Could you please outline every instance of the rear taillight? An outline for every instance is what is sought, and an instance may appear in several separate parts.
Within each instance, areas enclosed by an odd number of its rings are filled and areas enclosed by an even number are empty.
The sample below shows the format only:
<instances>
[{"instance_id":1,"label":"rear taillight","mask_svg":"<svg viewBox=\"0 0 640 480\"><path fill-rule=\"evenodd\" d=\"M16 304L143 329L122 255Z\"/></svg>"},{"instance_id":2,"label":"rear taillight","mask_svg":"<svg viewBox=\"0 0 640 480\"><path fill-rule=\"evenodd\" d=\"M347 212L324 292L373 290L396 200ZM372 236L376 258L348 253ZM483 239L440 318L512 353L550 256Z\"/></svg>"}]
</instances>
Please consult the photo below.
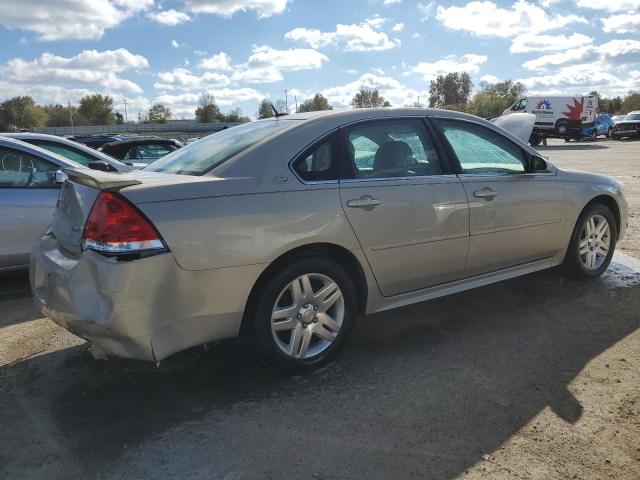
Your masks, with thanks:
<instances>
[{"instance_id":1,"label":"rear taillight","mask_svg":"<svg viewBox=\"0 0 640 480\"><path fill-rule=\"evenodd\" d=\"M83 248L114 254L124 254L152 250L164 250L165 246L158 232L148 219L134 206L120 194L114 192L102 191L97 198L88 216L83 235Z\"/></svg>"}]
</instances>

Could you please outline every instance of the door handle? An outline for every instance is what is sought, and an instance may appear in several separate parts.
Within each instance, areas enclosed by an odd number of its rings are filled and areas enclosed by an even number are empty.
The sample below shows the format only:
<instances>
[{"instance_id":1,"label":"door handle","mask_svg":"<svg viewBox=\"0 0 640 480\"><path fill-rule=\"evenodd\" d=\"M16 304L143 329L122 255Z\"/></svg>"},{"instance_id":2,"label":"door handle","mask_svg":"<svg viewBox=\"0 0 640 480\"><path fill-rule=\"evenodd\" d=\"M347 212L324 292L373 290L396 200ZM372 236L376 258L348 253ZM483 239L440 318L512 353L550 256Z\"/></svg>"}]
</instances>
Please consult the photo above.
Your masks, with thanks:
<instances>
[{"instance_id":1,"label":"door handle","mask_svg":"<svg viewBox=\"0 0 640 480\"><path fill-rule=\"evenodd\" d=\"M366 210L371 210L380 205L381 201L367 195L365 195L358 199L354 199L347 201L347 206L351 208L360 208Z\"/></svg>"},{"instance_id":2,"label":"door handle","mask_svg":"<svg viewBox=\"0 0 640 480\"><path fill-rule=\"evenodd\" d=\"M473 192L473 196L477 198L481 198L490 201L498 195L499 194L490 188L486 187L481 190Z\"/></svg>"}]
</instances>

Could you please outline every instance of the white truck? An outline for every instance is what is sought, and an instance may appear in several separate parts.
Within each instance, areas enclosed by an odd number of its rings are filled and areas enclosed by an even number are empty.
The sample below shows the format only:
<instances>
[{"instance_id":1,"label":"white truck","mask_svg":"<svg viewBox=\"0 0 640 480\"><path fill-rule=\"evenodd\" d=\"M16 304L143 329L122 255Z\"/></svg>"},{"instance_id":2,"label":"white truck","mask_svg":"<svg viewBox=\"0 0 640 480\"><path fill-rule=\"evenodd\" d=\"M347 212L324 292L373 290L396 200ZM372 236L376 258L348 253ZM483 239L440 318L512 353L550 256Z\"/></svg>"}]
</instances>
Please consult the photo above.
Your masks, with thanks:
<instances>
[{"instance_id":1,"label":"white truck","mask_svg":"<svg viewBox=\"0 0 640 480\"><path fill-rule=\"evenodd\" d=\"M529 142L534 146L539 144L543 138L553 137L566 139L575 138L580 138L580 132L583 127L591 127L595 120L598 102L596 96L527 96L519 99L503 112L503 116L514 113L529 113L537 116Z\"/></svg>"}]
</instances>

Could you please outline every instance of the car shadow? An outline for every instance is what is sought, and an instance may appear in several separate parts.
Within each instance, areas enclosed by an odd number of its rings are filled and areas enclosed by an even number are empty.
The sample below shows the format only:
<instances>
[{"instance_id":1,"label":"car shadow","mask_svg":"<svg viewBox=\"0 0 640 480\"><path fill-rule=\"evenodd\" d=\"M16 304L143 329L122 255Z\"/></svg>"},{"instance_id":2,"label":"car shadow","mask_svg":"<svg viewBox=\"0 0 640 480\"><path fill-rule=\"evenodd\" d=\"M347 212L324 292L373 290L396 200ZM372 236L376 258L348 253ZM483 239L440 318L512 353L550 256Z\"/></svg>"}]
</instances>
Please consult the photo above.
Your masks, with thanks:
<instances>
[{"instance_id":1,"label":"car shadow","mask_svg":"<svg viewBox=\"0 0 640 480\"><path fill-rule=\"evenodd\" d=\"M11 430L18 424L24 443L44 434L53 445L45 459L58 462L58 478L66 478L64 465L87 478L247 478L309 478L352 478L454 478L479 461L482 454L495 451L548 406L567 423L576 423L585 413L569 385L588 362L639 328L640 273L620 267L614 268L604 278L586 283L571 281L556 272L543 272L424 303L361 318L347 347L331 365L311 375L286 376L260 363L250 343L238 339L222 343L204 352L193 350L170 358L159 367L148 363L121 360L93 361L83 347L57 351L0 370L0 376L13 399L0 399L8 405L27 405L30 414L0 412L1 423ZM22 464L23 446L14 440L11 459L16 468ZM44 469L55 479L56 471Z\"/></svg>"},{"instance_id":2,"label":"car shadow","mask_svg":"<svg viewBox=\"0 0 640 480\"><path fill-rule=\"evenodd\" d=\"M31 296L28 272L24 271L18 272L9 272L0 274L0 301L2 304L2 310L0 313L0 327L15 324L32 320L40 317Z\"/></svg>"}]
</instances>

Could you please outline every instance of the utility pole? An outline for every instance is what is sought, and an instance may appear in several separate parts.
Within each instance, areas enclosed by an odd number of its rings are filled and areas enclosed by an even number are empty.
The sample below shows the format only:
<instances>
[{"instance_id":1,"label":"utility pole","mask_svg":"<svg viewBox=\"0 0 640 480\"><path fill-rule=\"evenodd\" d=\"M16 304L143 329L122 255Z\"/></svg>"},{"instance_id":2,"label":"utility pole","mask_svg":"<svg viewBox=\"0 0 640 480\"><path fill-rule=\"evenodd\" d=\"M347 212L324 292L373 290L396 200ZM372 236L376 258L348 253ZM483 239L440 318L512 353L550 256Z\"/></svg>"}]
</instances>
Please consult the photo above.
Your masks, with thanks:
<instances>
[{"instance_id":1,"label":"utility pole","mask_svg":"<svg viewBox=\"0 0 640 480\"><path fill-rule=\"evenodd\" d=\"M68 101L68 105L70 120L70 124L72 132L72 136L73 134L75 137L75 132L73 120L73 115L71 107L70 100Z\"/></svg>"},{"instance_id":2,"label":"utility pole","mask_svg":"<svg viewBox=\"0 0 640 480\"><path fill-rule=\"evenodd\" d=\"M285 112L288 113L288 100L287 91L286 89L284 90L285 94Z\"/></svg>"},{"instance_id":3,"label":"utility pole","mask_svg":"<svg viewBox=\"0 0 640 480\"><path fill-rule=\"evenodd\" d=\"M123 100L124 104L125 120L125 126L128 122L127 113L127 101L125 97Z\"/></svg>"},{"instance_id":4,"label":"utility pole","mask_svg":"<svg viewBox=\"0 0 640 480\"><path fill-rule=\"evenodd\" d=\"M298 95L294 96L295 100L295 113L298 113L298 107L297 96Z\"/></svg>"}]
</instances>

